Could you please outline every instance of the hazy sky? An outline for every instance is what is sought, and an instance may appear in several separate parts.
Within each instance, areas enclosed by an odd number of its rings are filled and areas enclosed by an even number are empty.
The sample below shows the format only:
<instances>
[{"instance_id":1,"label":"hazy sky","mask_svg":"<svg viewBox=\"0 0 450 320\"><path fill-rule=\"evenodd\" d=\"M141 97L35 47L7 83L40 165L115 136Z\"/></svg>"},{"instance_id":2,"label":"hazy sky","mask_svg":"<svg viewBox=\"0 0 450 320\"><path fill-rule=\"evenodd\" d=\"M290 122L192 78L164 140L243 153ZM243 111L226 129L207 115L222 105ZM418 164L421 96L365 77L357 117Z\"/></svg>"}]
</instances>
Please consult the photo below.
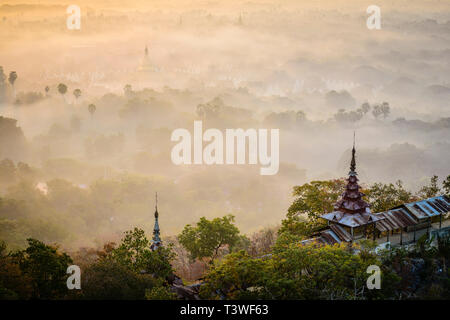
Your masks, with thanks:
<instances>
[{"instance_id":1,"label":"hazy sky","mask_svg":"<svg viewBox=\"0 0 450 320\"><path fill-rule=\"evenodd\" d=\"M153 178L158 175L167 184L179 184L161 198L180 200L164 210L181 217L165 227L171 233L178 232L184 224L194 222L200 215L217 216L232 212L236 214L239 226L245 231L253 231L262 227L279 223L292 200L290 193L293 186L314 179L327 179L346 176L353 133L357 131L358 169L362 183L402 181L415 190L434 174L442 176L449 174L450 118L450 1L207 1L11 1L0 3L0 64L6 73L16 71L18 76L13 93L24 101L30 92L45 95L44 86L50 86L50 97L17 106L12 99L0 106L0 114L17 119L28 144L23 156L3 152L1 157L26 162L45 171L42 180L56 177L45 169L46 161L62 158L73 159L90 168L107 167L116 174L125 172ZM170 161L170 131L180 127L192 130L193 120L198 119L197 106L211 101L218 96L224 105L220 114L206 120L207 126L220 128L257 127L280 128L280 173L275 177L261 178L256 169L213 167L176 167ZM373 117L371 111L356 122L341 123L334 118L340 109L351 113L366 102L373 106L388 101L391 111L386 119ZM68 30L66 8L73 4L81 8L81 30ZM369 30L366 24L370 4L381 8L381 30ZM70 170L60 174L60 178L88 185L99 176L81 177ZM297 123L288 116L300 111L306 114L307 122ZM65 98L58 94L56 87L61 81L69 87ZM149 50L147 70L142 71L145 45ZM97 110L93 119L86 110L90 103L96 104ZM127 96L124 91L125 84L131 84L134 94ZM77 101L72 93L75 88L81 89L82 95ZM75 133L74 116L81 121L80 129ZM126 212L137 221L144 221L136 213ZM273 112L281 114L267 118Z\"/></svg>"}]
</instances>

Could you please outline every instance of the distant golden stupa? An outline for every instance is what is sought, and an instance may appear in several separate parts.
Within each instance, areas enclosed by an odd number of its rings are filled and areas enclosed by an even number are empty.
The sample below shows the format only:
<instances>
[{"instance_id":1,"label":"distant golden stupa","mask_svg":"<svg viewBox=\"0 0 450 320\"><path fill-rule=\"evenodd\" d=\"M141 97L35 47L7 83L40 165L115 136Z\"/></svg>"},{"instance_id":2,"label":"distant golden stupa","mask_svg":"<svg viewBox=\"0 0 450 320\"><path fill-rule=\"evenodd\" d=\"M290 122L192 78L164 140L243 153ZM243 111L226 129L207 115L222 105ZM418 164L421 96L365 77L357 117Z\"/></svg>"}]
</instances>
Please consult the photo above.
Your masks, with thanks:
<instances>
[{"instance_id":1,"label":"distant golden stupa","mask_svg":"<svg viewBox=\"0 0 450 320\"><path fill-rule=\"evenodd\" d=\"M138 69L138 71L148 72L153 70L148 53L148 48L147 46L145 47L144 56L142 60L141 64Z\"/></svg>"}]
</instances>

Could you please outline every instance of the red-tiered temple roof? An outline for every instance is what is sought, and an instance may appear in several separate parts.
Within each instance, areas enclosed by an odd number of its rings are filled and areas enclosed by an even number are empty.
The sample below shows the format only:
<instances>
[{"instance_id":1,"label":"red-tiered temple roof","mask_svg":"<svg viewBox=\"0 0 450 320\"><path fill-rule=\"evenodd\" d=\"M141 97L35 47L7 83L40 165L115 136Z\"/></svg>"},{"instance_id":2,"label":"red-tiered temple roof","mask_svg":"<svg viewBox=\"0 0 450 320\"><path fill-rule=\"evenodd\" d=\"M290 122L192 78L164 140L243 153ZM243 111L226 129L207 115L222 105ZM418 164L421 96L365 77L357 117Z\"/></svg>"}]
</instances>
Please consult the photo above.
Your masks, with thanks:
<instances>
[{"instance_id":1,"label":"red-tiered temple roof","mask_svg":"<svg viewBox=\"0 0 450 320\"><path fill-rule=\"evenodd\" d=\"M427 221L435 216L441 216L450 213L450 197L444 195L404 204L384 212L372 214L368 203L362 199L364 195L359 189L358 180L356 171L355 148L353 145L348 183L342 197L334 206L335 211L322 215L321 218L328 220L330 224L329 227L321 231L313 238L302 241L303 244L312 243L332 244L353 241L353 229L348 230L345 227L355 228L374 223L377 229L382 232L388 232L414 225Z\"/></svg>"},{"instance_id":2,"label":"red-tiered temple roof","mask_svg":"<svg viewBox=\"0 0 450 320\"><path fill-rule=\"evenodd\" d=\"M364 213L368 210L370 213L369 204L362 199L364 193L360 192L359 189L358 180L356 170L355 151L355 147L353 147L352 152L352 158L350 168L349 176L347 180L348 182L346 189L342 196L342 199L335 204L334 209L341 212L354 214L359 213Z\"/></svg>"},{"instance_id":3,"label":"red-tiered temple roof","mask_svg":"<svg viewBox=\"0 0 450 320\"><path fill-rule=\"evenodd\" d=\"M322 218L334 223L340 224L349 227L357 227L372 223L381 219L371 213L369 204L363 200L364 193L360 192L359 189L358 180L356 171L355 146L353 146L352 153L352 160L351 160L349 176L347 180L348 182L345 192L342 195L342 197L334 206L335 211L321 216Z\"/></svg>"}]
</instances>

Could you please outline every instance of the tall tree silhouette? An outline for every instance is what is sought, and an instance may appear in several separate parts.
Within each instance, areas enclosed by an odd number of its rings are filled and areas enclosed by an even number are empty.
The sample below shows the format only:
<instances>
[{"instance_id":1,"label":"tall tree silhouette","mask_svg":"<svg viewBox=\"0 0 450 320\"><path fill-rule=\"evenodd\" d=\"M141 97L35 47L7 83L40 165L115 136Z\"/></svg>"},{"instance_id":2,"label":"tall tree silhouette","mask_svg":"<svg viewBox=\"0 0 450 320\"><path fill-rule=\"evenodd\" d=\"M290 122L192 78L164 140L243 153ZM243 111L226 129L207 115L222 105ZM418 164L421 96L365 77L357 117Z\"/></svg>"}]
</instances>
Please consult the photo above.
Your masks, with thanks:
<instances>
[{"instance_id":1,"label":"tall tree silhouette","mask_svg":"<svg viewBox=\"0 0 450 320\"><path fill-rule=\"evenodd\" d=\"M88 108L89 114L90 112L92 119L93 117L93 116L96 110L96 106L93 104L89 104Z\"/></svg>"},{"instance_id":2,"label":"tall tree silhouette","mask_svg":"<svg viewBox=\"0 0 450 320\"><path fill-rule=\"evenodd\" d=\"M3 68L4 67L0 66L0 103L1 103L6 100L6 84L5 79L6 81L6 76L4 73Z\"/></svg>"},{"instance_id":3,"label":"tall tree silhouette","mask_svg":"<svg viewBox=\"0 0 450 320\"><path fill-rule=\"evenodd\" d=\"M82 93L80 89L76 88L78 89L75 89L73 92L74 97L75 95L76 101L77 101L79 97L80 97Z\"/></svg>"},{"instance_id":4,"label":"tall tree silhouette","mask_svg":"<svg viewBox=\"0 0 450 320\"><path fill-rule=\"evenodd\" d=\"M14 84L17 79L17 77L18 77L16 72L15 71L11 71L9 75L9 76L8 80L12 87L13 91L13 95L14 99L16 95L15 93L15 89Z\"/></svg>"},{"instance_id":5,"label":"tall tree silhouette","mask_svg":"<svg viewBox=\"0 0 450 320\"><path fill-rule=\"evenodd\" d=\"M64 100L65 101L66 101L65 94L66 93L68 88L67 87L65 84L61 83L59 83L57 89L58 87L58 92L63 96Z\"/></svg>"}]
</instances>

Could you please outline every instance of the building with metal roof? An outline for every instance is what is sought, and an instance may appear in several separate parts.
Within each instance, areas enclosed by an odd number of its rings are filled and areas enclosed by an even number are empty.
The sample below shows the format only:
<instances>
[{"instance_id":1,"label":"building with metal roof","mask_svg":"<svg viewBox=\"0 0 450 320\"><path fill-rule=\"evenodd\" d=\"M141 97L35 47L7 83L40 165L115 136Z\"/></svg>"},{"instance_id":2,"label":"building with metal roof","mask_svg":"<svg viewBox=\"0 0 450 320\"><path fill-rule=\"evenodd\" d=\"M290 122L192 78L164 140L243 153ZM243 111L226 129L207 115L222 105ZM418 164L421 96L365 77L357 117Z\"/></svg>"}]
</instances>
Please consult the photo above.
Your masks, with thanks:
<instances>
[{"instance_id":1,"label":"building with metal roof","mask_svg":"<svg viewBox=\"0 0 450 320\"><path fill-rule=\"evenodd\" d=\"M352 242L359 239L369 238L368 230L371 230L373 239L380 238L383 234L386 238L386 242L390 242L390 236L394 236L395 233L399 233L399 245L404 244L403 232L409 235L405 238L414 243L417 239L417 232L426 229L426 233L430 235L430 230L433 220L439 219L439 229L441 229L443 216L449 214L450 210L450 198L444 195L404 204L396 207L384 212L376 213L372 213L370 209L370 205L362 199L364 195L359 189L358 180L356 170L355 145L353 144L351 164L345 192L342 194L342 198L335 204L333 212L327 213L320 217L328 222L327 228L315 234L313 239L307 240L327 244L332 244L344 242ZM420 236L424 232L419 232Z\"/></svg>"}]
</instances>

